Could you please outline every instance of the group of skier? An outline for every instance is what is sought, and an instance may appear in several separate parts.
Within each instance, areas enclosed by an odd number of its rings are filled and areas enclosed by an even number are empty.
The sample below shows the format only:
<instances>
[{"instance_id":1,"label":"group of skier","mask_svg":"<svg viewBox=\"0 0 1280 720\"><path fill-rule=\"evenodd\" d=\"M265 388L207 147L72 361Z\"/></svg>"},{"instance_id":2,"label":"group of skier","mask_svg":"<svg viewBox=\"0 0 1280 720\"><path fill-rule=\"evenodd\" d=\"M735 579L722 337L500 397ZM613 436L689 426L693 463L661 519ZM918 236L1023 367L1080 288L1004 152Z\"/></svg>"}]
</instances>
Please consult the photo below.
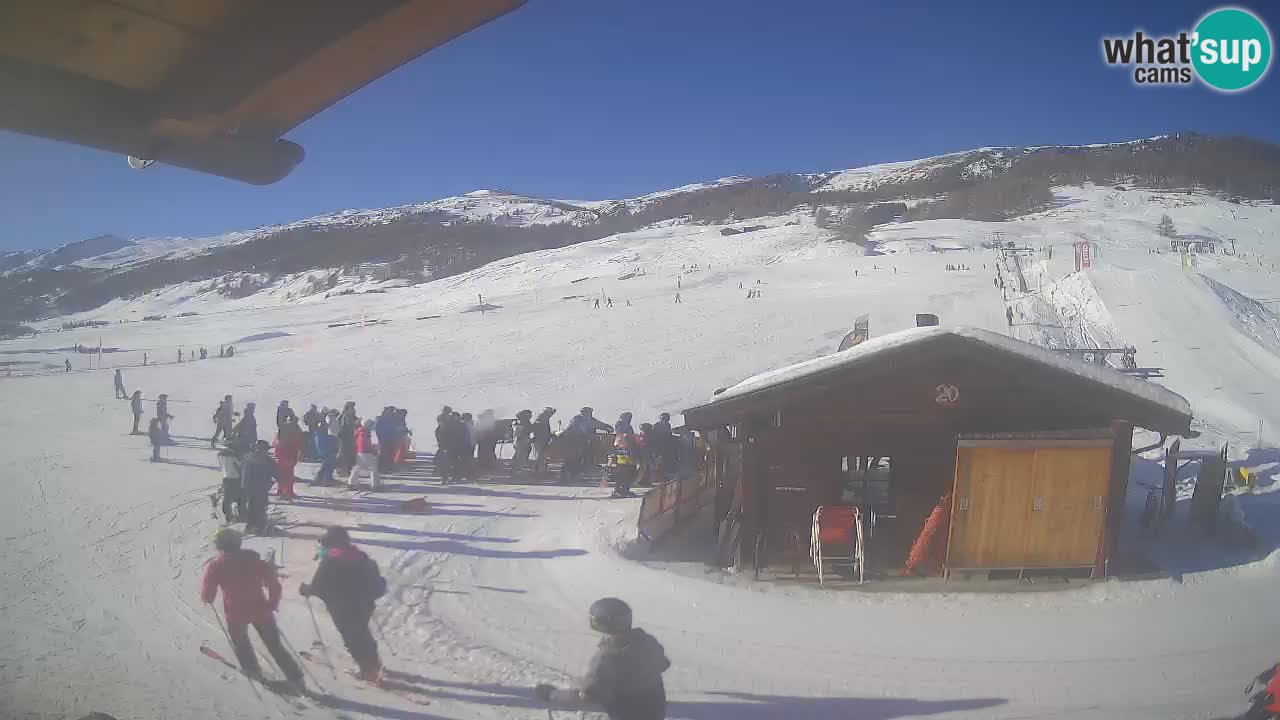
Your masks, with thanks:
<instances>
[{"instance_id":1,"label":"group of skier","mask_svg":"<svg viewBox=\"0 0 1280 720\"><path fill-rule=\"evenodd\" d=\"M614 433L614 444L608 458L609 477L615 482L614 497L630 497L630 487L638 481L642 484L656 483L674 469L677 460L678 446L670 424L670 415L664 412L655 423L642 423L638 434L632 425L633 413L623 412L615 424L611 426L595 418L593 408L584 406L559 435L551 433L550 420L557 410L547 406L535 417L530 409L520 411L513 422L511 434L514 450L511 466L513 476L530 470L537 476L545 475L549 448L554 442L562 460L559 480L565 484L576 482L584 472L595 451L594 436L599 432Z\"/></svg>"},{"instance_id":2,"label":"group of skier","mask_svg":"<svg viewBox=\"0 0 1280 720\"><path fill-rule=\"evenodd\" d=\"M252 625L289 684L298 692L304 688L304 675L274 620L283 593L277 568L263 560L256 552L243 548L241 535L233 529L223 527L215 536L216 557L206 565L201 588L201 600L211 605L221 591L226 624L218 617L242 671L251 677L261 679L262 671L249 639L248 628ZM299 594L305 598L316 597L323 602L337 630L358 668L357 677L376 684L382 683L382 666L370 623L376 600L386 593L387 585L375 562L353 544L346 529L336 526L326 529L320 540L319 564L311 581L300 585Z\"/></svg>"},{"instance_id":3,"label":"group of skier","mask_svg":"<svg viewBox=\"0 0 1280 720\"><path fill-rule=\"evenodd\" d=\"M334 484L335 476L345 477L347 484L353 486L366 474L374 490L381 487L381 474L393 470L404 462L412 442L412 432L406 424L408 410L387 406L376 419L358 417L354 401L346 402L342 411L311 405L300 420L286 400L279 403L276 412L277 431L273 444L259 439L254 403L247 403L242 414L235 411L232 396L226 395L212 415L215 429L209 445L215 448L220 437L225 444L218 457L223 476L222 511L226 521L245 520L247 532L267 533L270 529L266 523L266 509L271 484L277 484L277 496L282 500L296 500L295 484L298 480L294 470L300 461L319 462L320 466L310 482L314 485Z\"/></svg>"},{"instance_id":4,"label":"group of skier","mask_svg":"<svg viewBox=\"0 0 1280 720\"><path fill-rule=\"evenodd\" d=\"M666 697L662 675L671 665L660 642L640 628L634 627L632 609L619 598L603 598L592 604L588 612L589 626L603 636L578 687L560 688L545 683L534 686L533 695L549 705L566 709L603 709L609 717L624 720L660 720L666 716ZM242 670L250 679L263 680L262 668L248 635L251 625L283 675L289 692L305 692L305 674L275 620L283 593L278 568L242 546L242 535L228 527L218 530L213 541L218 554L206 566L201 585L200 600L210 604ZM354 545L347 529L332 525L320 536L319 562L311 581L299 584L298 592L303 598L320 598L356 667L356 678L381 687L384 671L376 639L370 626L377 601L389 588L375 561ZM223 614L212 604L222 594Z\"/></svg>"}]
</instances>

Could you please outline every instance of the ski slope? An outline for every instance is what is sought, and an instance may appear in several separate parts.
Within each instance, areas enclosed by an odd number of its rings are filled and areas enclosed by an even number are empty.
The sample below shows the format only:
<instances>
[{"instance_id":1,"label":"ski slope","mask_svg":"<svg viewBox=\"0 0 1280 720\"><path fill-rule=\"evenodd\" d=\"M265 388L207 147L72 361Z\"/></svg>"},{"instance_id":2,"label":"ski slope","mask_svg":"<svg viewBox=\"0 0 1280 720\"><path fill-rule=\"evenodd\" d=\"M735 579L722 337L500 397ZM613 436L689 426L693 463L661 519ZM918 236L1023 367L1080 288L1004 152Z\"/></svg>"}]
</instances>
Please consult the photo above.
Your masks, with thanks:
<instances>
[{"instance_id":1,"label":"ski slope","mask_svg":"<svg viewBox=\"0 0 1280 720\"><path fill-rule=\"evenodd\" d=\"M392 586L374 618L398 694L366 688L316 662L307 665L335 700L296 711L270 696L258 700L245 682L198 653L201 643L230 655L213 616L197 602L197 581L216 527L206 497L219 480L207 442L208 418L221 395L256 403L264 437L277 401L335 406L350 398L369 416L388 403L408 408L421 452L433 450L431 419L442 404L472 412L555 406L562 421L588 403L606 420L628 409L641 421L688 407L753 374L830 353L858 315L870 313L873 336L911 327L916 312L936 313L945 325L967 325L1052 344L1104 339L1137 346L1139 364L1165 367L1164 384L1190 400L1203 436L1184 446L1233 445L1233 458L1262 469L1263 493L1238 500L1255 526L1280 520L1272 502L1274 451L1254 451L1248 440L1259 418L1272 427L1278 355L1266 342L1267 315L1242 313L1200 274L1250 299L1280 298L1266 251L1278 228L1268 207L1242 207L1198 195L1176 208L1115 190L1059 188L1060 207L1006 224L940 220L880 227L875 234L887 255L864 255L800 213L743 222L764 230L723 237L718 226L670 225L501 260L457 277L379 293L288 301L274 290L233 302L183 286L67 319L122 320L167 313L167 320L56 332L0 343L13 378L0 377L0 395L14 411L0 415L9 498L0 508L4 536L1 716L75 717L94 708L122 717L541 718L547 714L527 689L537 681L563 681L583 668L596 640L584 621L587 605L604 594L625 597L674 662L667 676L672 718L1209 718L1242 711L1244 681L1274 660L1278 623L1267 610L1280 590L1277 558L1223 556L1199 571L1050 592L913 594L840 592L758 583L690 563L641 562L634 547L637 501L607 501L605 489L491 482L443 487L420 472L392 478L378 494L299 486L304 501L275 508L288 536L248 542L282 564L286 593L278 618L296 648L323 655L298 585L314 570L315 540L327 524L344 524L383 567ZM1247 258L1204 257L1191 273L1172 256L1151 254L1160 213L1223 235L1257 229ZM176 440L163 463L148 463L145 437L130 437L127 404L110 398L111 369L120 365L129 390L170 394ZM996 254L981 247L997 229L1020 244L1055 246L1054 256L1024 268L1033 292L1008 298L1021 315L1009 328L1001 291L993 284ZM1093 270L1071 274L1070 241L1106 230ZM89 355L71 355L75 372L54 372L75 343L96 347L101 338L105 368L89 369ZM319 632L334 660L347 662L332 627L322 615ZM397 502L422 495L434 504L431 514L404 513ZM177 364L176 349L204 345L214 358ZM216 358L222 344L236 344L235 359ZM1263 526L1265 551L1280 544ZM943 240L958 249L930 251Z\"/></svg>"}]
</instances>

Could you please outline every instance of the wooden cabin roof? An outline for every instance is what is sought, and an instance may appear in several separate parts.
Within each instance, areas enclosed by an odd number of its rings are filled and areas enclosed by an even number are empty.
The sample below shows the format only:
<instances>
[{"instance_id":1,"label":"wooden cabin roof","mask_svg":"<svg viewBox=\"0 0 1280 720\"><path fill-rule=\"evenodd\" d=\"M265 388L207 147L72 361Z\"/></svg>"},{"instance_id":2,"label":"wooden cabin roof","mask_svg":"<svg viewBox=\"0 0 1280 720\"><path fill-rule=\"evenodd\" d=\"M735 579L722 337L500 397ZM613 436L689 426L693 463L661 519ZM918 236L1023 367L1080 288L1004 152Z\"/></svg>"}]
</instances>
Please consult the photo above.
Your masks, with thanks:
<instances>
[{"instance_id":1,"label":"wooden cabin roof","mask_svg":"<svg viewBox=\"0 0 1280 720\"><path fill-rule=\"evenodd\" d=\"M846 350L762 373L716 393L707 403L683 411L688 425L704 429L736 424L750 417L764 418L785 408L816 416L873 418L878 414L932 418L939 414L932 397L935 387L925 381L920 389L931 394L926 400L906 384L910 376L947 377L958 373L983 387L985 424L965 428L963 419L950 424L955 429L993 429L991 418L1008 417L1010 426L997 429L1013 430L1037 423L1036 416L1086 420L1095 423L1123 420L1148 429L1171 434L1187 434L1192 412L1186 399L1159 385L990 331L973 328L914 328L873 339ZM1037 430L1056 426L1053 422L1041 422ZM969 409L967 397L957 405Z\"/></svg>"},{"instance_id":2,"label":"wooden cabin roof","mask_svg":"<svg viewBox=\"0 0 1280 720\"><path fill-rule=\"evenodd\" d=\"M304 156L301 147L279 138L320 111L395 68L521 5L524 0L363 0L344 2L301 0L46 0L2 4L0 13L0 128L168 163L262 185L285 177Z\"/></svg>"}]
</instances>

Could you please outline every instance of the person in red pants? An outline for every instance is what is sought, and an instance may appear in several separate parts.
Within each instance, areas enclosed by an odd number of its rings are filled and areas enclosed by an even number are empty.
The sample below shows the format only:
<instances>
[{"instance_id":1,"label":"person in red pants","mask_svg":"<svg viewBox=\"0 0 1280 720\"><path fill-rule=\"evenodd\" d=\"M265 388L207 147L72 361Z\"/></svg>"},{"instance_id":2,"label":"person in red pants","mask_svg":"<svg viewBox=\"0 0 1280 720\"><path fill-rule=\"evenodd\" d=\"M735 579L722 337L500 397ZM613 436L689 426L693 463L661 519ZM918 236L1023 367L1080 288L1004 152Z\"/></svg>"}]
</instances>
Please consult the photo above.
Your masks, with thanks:
<instances>
[{"instance_id":1,"label":"person in red pants","mask_svg":"<svg viewBox=\"0 0 1280 720\"><path fill-rule=\"evenodd\" d=\"M295 419L287 421L280 427L274 446L274 452L279 473L278 478L278 497L285 500L292 500L297 497L294 491L294 484L296 480L294 469L298 461L302 449L303 435Z\"/></svg>"}]
</instances>

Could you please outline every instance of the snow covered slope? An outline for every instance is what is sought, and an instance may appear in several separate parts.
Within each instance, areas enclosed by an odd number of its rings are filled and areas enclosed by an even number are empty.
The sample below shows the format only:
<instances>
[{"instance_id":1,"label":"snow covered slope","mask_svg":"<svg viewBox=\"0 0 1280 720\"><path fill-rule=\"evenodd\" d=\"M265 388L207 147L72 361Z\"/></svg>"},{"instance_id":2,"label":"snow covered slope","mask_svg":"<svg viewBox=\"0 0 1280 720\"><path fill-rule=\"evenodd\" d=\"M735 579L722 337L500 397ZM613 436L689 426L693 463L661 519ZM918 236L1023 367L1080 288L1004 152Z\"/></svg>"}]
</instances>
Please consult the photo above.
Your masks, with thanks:
<instances>
[{"instance_id":1,"label":"snow covered slope","mask_svg":"<svg viewBox=\"0 0 1280 720\"><path fill-rule=\"evenodd\" d=\"M293 715L196 652L201 643L226 650L218 626L194 592L216 523L205 504L219 477L206 441L209 415L222 394L258 403L265 436L271 407L287 397L295 408L355 401L363 415L389 404L409 408L419 450L433 450L430 419L441 405L502 416L550 404L564 421L586 403L608 420L627 409L643 420L704 402L714 390L783 365L829 355L860 314L870 314L872 336L910 328L916 313L1053 347L1134 345L1139 365L1164 367L1161 383L1190 401L1200 435L1183 446L1208 448L1230 441L1233 460L1260 470L1260 493L1235 498L1263 541L1257 554L1222 554L1199 538L1196 564L1160 555L1170 579L1106 582L1067 592L896 594L819 592L631 559L637 503L603 501L600 488L483 483L439 486L426 469L391 479L380 493L300 487L305 500L279 510L287 537L249 541L260 552L272 551L287 577L280 625L300 650L323 638L332 657L343 657L332 627L322 618L319 639L295 586L314 569L315 539L325 524L345 524L386 569L392 587L374 619L400 694L369 690L312 662L317 677L336 697L327 707L309 701L299 716L403 719L544 717L528 686L580 671L595 641L582 615L602 595L623 595L669 650L671 717L698 720L729 718L1204 718L1240 711L1240 682L1274 660L1277 623L1266 611L1280 590L1280 540L1274 441L1280 350L1274 307L1280 218L1271 205L1233 203L1212 195L1083 186L1056 187L1054 208L1010 221L928 220L877 226L868 247L842 242L804 211L703 226L673 221L584 243L517 255L411 288L343 275L328 292L305 294L306 274L284 277L259 293L232 299L187 282L40 325L49 332L0 343L0 393L17 412L0 414L9 502L0 505L6 545L0 577L6 670L0 704L10 716L107 710L120 717L245 717ZM177 440L165 463L150 464L143 438L129 437L127 406L108 395L114 367L148 398L168 392ZM602 208L484 193L433 209L547 222ZM1183 233L1239 250L1237 256L1203 255L1187 270L1155 230L1165 212ZM995 235L1032 250L1015 266L1003 261L1002 277L1025 280L1026 290L996 287ZM1082 237L1098 244L1092 270L1073 273L1071 244ZM431 515L405 513L398 502L421 495L435 504ZM176 352L204 346L215 358L177 364ZM102 370L71 348L104 346ZM104 327L56 331L63 321L106 320ZM1177 534L1135 547L1176 547ZM226 343L237 346L234 360L215 357ZM402 693L431 697L426 709Z\"/></svg>"}]
</instances>

